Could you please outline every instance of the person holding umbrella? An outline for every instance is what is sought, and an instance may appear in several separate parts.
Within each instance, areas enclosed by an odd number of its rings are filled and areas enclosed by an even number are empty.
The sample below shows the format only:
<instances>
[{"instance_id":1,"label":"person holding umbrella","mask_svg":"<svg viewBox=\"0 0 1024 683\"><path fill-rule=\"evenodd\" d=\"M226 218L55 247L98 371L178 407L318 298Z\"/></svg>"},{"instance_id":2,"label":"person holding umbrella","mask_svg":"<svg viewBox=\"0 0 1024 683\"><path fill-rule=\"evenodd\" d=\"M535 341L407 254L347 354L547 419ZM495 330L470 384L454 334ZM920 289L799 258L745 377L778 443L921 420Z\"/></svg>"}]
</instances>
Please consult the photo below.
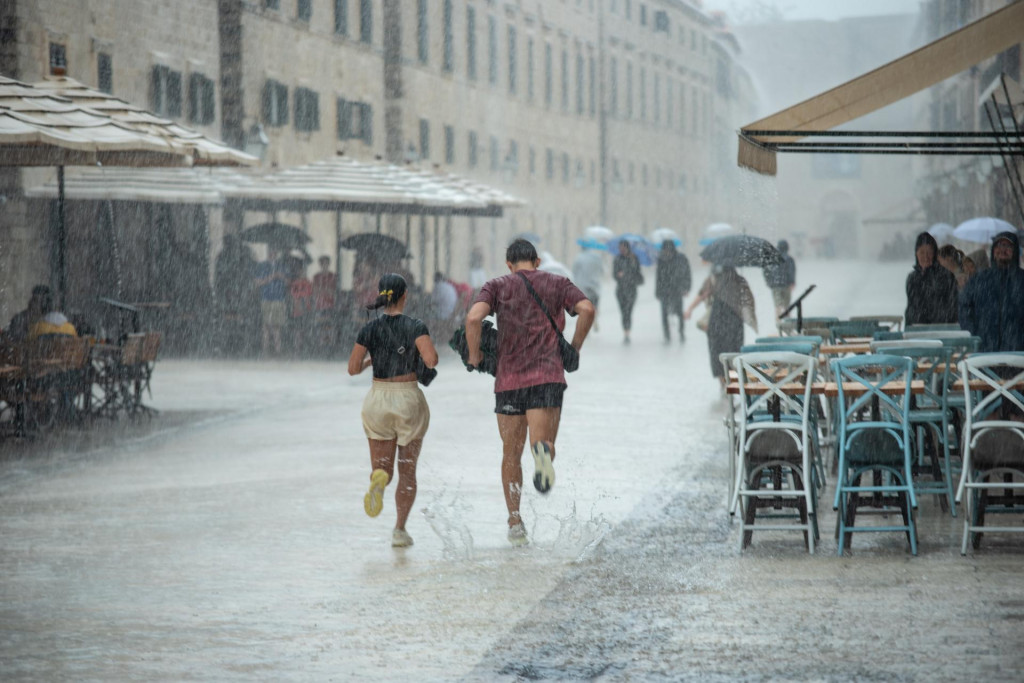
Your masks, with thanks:
<instances>
[{"instance_id":1,"label":"person holding umbrella","mask_svg":"<svg viewBox=\"0 0 1024 683\"><path fill-rule=\"evenodd\" d=\"M260 293L262 329L262 350L265 355L269 353L272 343L275 354L280 355L282 351L282 330L288 318L286 301L288 284L287 272L280 259L280 249L271 245L268 250L268 259L256 265L254 277L255 284Z\"/></svg>"},{"instance_id":2,"label":"person holding umbrella","mask_svg":"<svg viewBox=\"0 0 1024 683\"><path fill-rule=\"evenodd\" d=\"M634 254L628 241L623 239L618 242L618 253L613 262L613 276L616 282L616 297L620 308L625 344L629 344L633 309L636 302L638 288L644 281L638 257Z\"/></svg>"}]
</instances>

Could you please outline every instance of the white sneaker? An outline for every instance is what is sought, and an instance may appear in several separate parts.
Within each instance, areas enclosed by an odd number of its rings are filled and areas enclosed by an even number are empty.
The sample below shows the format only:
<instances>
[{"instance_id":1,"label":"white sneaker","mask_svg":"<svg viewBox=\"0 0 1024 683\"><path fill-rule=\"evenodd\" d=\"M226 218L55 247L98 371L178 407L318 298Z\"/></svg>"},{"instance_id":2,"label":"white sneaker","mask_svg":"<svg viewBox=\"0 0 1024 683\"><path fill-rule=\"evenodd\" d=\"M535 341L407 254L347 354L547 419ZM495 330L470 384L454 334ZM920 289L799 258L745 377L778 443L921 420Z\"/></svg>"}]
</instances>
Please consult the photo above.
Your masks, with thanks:
<instances>
[{"instance_id":1,"label":"white sneaker","mask_svg":"<svg viewBox=\"0 0 1024 683\"><path fill-rule=\"evenodd\" d=\"M507 537L510 543L514 546L524 546L528 544L528 540L525 528L522 522L521 522L509 528Z\"/></svg>"},{"instance_id":2,"label":"white sneaker","mask_svg":"<svg viewBox=\"0 0 1024 683\"><path fill-rule=\"evenodd\" d=\"M538 441L531 449L535 462L535 472L533 482L536 489L540 492L544 494L548 493L555 481L555 474L551 458L551 450L549 446L546 442Z\"/></svg>"},{"instance_id":3,"label":"white sneaker","mask_svg":"<svg viewBox=\"0 0 1024 683\"><path fill-rule=\"evenodd\" d=\"M397 548L403 548L413 546L413 540L406 530L402 529L394 529L392 537L392 547Z\"/></svg>"}]
</instances>

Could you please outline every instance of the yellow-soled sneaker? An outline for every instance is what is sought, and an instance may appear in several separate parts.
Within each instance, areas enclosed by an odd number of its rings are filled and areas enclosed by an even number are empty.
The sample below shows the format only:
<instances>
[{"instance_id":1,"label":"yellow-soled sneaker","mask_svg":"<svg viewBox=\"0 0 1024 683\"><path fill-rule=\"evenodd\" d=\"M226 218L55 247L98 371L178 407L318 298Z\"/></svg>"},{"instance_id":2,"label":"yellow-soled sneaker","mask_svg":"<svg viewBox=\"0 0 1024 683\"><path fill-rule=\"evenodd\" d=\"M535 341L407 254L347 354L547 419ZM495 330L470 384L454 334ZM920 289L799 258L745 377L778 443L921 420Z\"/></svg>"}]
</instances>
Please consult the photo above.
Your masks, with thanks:
<instances>
[{"instance_id":1,"label":"yellow-soled sneaker","mask_svg":"<svg viewBox=\"0 0 1024 683\"><path fill-rule=\"evenodd\" d=\"M370 476L371 484L369 489L364 498L364 508L367 515L371 517L376 517L381 513L383 506L383 494L388 482L388 475L386 471L379 469L375 469Z\"/></svg>"}]
</instances>

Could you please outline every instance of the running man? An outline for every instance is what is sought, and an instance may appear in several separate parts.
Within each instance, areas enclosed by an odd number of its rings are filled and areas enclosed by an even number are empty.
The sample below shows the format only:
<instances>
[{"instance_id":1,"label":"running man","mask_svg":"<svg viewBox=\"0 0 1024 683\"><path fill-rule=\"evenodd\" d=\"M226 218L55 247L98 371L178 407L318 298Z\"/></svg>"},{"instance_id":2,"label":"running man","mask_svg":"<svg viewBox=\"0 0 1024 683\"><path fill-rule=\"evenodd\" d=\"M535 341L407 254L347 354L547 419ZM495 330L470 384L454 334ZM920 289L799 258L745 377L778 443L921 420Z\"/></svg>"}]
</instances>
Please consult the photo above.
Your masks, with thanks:
<instances>
[{"instance_id":1,"label":"running man","mask_svg":"<svg viewBox=\"0 0 1024 683\"><path fill-rule=\"evenodd\" d=\"M487 281L478 294L466 317L466 337L470 366L477 366L484 359L480 348L482 321L493 312L497 316L498 358L495 385L497 424L503 444L502 482L508 513L508 540L515 545L527 544L526 532L519 512L523 480L521 458L528 435L535 464L534 486L542 493L547 493L554 483L555 444L566 380L554 328L524 280L529 282L560 330L564 328L564 311L578 317L572 344L579 352L594 320L594 305L568 278L537 270L540 262L534 244L519 238L507 247L506 262L510 274Z\"/></svg>"}]
</instances>

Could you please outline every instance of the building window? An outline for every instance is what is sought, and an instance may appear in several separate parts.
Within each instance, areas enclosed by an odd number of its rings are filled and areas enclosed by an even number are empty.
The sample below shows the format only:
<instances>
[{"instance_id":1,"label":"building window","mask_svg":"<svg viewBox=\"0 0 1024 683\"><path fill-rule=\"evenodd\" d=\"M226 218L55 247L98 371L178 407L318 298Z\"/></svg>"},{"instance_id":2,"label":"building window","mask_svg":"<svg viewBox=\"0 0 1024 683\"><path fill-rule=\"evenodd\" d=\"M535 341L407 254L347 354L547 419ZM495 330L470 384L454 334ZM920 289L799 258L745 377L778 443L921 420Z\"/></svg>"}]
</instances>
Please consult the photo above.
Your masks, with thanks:
<instances>
[{"instance_id":1,"label":"building window","mask_svg":"<svg viewBox=\"0 0 1024 683\"><path fill-rule=\"evenodd\" d=\"M348 36L348 0L334 0L334 31L336 35Z\"/></svg>"},{"instance_id":2,"label":"building window","mask_svg":"<svg viewBox=\"0 0 1024 683\"><path fill-rule=\"evenodd\" d=\"M267 9L276 10L280 10L280 0L264 0L264 7Z\"/></svg>"},{"instance_id":3,"label":"building window","mask_svg":"<svg viewBox=\"0 0 1024 683\"><path fill-rule=\"evenodd\" d=\"M670 34L670 29L669 18L667 12L663 10L656 10L654 13L654 30Z\"/></svg>"},{"instance_id":4,"label":"building window","mask_svg":"<svg viewBox=\"0 0 1024 683\"><path fill-rule=\"evenodd\" d=\"M535 96L534 59L534 39L530 36L527 41L527 94L528 100L532 102Z\"/></svg>"},{"instance_id":5,"label":"building window","mask_svg":"<svg viewBox=\"0 0 1024 683\"><path fill-rule=\"evenodd\" d=\"M618 116L618 67L616 57L611 57L609 61L609 98L610 112L612 116Z\"/></svg>"},{"instance_id":6,"label":"building window","mask_svg":"<svg viewBox=\"0 0 1024 683\"><path fill-rule=\"evenodd\" d=\"M596 61L592 54L589 58L589 113L592 118L596 115L596 92L597 88L596 81Z\"/></svg>"},{"instance_id":7,"label":"building window","mask_svg":"<svg viewBox=\"0 0 1024 683\"><path fill-rule=\"evenodd\" d=\"M670 128L673 124L674 81L669 77L667 80L667 91L666 102L667 106L666 119L666 125Z\"/></svg>"},{"instance_id":8,"label":"building window","mask_svg":"<svg viewBox=\"0 0 1024 683\"><path fill-rule=\"evenodd\" d=\"M568 152L563 152L561 158L562 176L562 180L563 184L568 184L570 175L570 160Z\"/></svg>"},{"instance_id":9,"label":"building window","mask_svg":"<svg viewBox=\"0 0 1024 683\"><path fill-rule=\"evenodd\" d=\"M419 62L423 64L427 64L429 57L429 41L427 0L417 0L417 53Z\"/></svg>"},{"instance_id":10,"label":"building window","mask_svg":"<svg viewBox=\"0 0 1024 683\"><path fill-rule=\"evenodd\" d=\"M490 138L489 154L490 160L490 171L499 171L499 146L497 137L492 135Z\"/></svg>"},{"instance_id":11,"label":"building window","mask_svg":"<svg viewBox=\"0 0 1024 683\"><path fill-rule=\"evenodd\" d=\"M298 20L308 22L311 20L312 10L312 0L297 0L296 16Z\"/></svg>"},{"instance_id":12,"label":"building window","mask_svg":"<svg viewBox=\"0 0 1024 683\"><path fill-rule=\"evenodd\" d=\"M467 62L467 75L469 79L476 80L477 76L476 57L476 34L475 9L472 7L467 7L467 52L466 56Z\"/></svg>"},{"instance_id":13,"label":"building window","mask_svg":"<svg viewBox=\"0 0 1024 683\"><path fill-rule=\"evenodd\" d=\"M282 126L288 124L288 90L287 86L269 78L264 85L262 93L262 119L268 126Z\"/></svg>"},{"instance_id":14,"label":"building window","mask_svg":"<svg viewBox=\"0 0 1024 683\"><path fill-rule=\"evenodd\" d=\"M508 82L510 94L515 94L517 90L517 34L515 26L508 26Z\"/></svg>"},{"instance_id":15,"label":"building window","mask_svg":"<svg viewBox=\"0 0 1024 683\"><path fill-rule=\"evenodd\" d=\"M505 168L515 176L518 172L519 163L518 154L518 143L514 140L510 140L508 153L505 162Z\"/></svg>"},{"instance_id":16,"label":"building window","mask_svg":"<svg viewBox=\"0 0 1024 683\"><path fill-rule=\"evenodd\" d=\"M646 26L648 22L647 11L647 7L645 4L641 3L639 7L640 11L640 26Z\"/></svg>"},{"instance_id":17,"label":"building window","mask_svg":"<svg viewBox=\"0 0 1024 683\"><path fill-rule=\"evenodd\" d=\"M103 92L108 93L112 93L113 89L112 77L112 59L110 55L105 53L98 53L97 58L97 76L98 88Z\"/></svg>"},{"instance_id":18,"label":"building window","mask_svg":"<svg viewBox=\"0 0 1024 683\"><path fill-rule=\"evenodd\" d=\"M445 147L445 163L451 165L455 163L455 134L454 127L450 125L444 125Z\"/></svg>"},{"instance_id":19,"label":"building window","mask_svg":"<svg viewBox=\"0 0 1024 683\"><path fill-rule=\"evenodd\" d=\"M215 85L213 80L199 73L192 73L189 77L189 104L188 119L190 123L205 125L211 124L215 119Z\"/></svg>"},{"instance_id":20,"label":"building window","mask_svg":"<svg viewBox=\"0 0 1024 683\"><path fill-rule=\"evenodd\" d=\"M640 121L646 121L647 113L646 88L646 68L641 66L639 72L639 91L640 113Z\"/></svg>"},{"instance_id":21,"label":"building window","mask_svg":"<svg viewBox=\"0 0 1024 683\"><path fill-rule=\"evenodd\" d=\"M497 22L494 16L488 16L488 76L490 84L496 85L498 81L497 34Z\"/></svg>"},{"instance_id":22,"label":"building window","mask_svg":"<svg viewBox=\"0 0 1024 683\"><path fill-rule=\"evenodd\" d=\"M625 13L625 17L628 21L632 18L632 0L625 0L624 5Z\"/></svg>"},{"instance_id":23,"label":"building window","mask_svg":"<svg viewBox=\"0 0 1024 683\"><path fill-rule=\"evenodd\" d=\"M308 88L298 87L295 91L295 130L302 132L309 132L319 130L320 126L319 119L319 98L318 93Z\"/></svg>"},{"instance_id":24,"label":"building window","mask_svg":"<svg viewBox=\"0 0 1024 683\"><path fill-rule=\"evenodd\" d=\"M453 23L453 11L452 0L444 0L443 11L443 70L449 72L453 72L453 31L452 27Z\"/></svg>"},{"instance_id":25,"label":"building window","mask_svg":"<svg viewBox=\"0 0 1024 683\"><path fill-rule=\"evenodd\" d=\"M49 73L52 75L66 75L67 71L66 45L59 43L49 43Z\"/></svg>"},{"instance_id":26,"label":"building window","mask_svg":"<svg viewBox=\"0 0 1024 683\"><path fill-rule=\"evenodd\" d=\"M420 159L423 160L430 160L430 130L429 121L426 119L419 119L419 137Z\"/></svg>"},{"instance_id":27,"label":"building window","mask_svg":"<svg viewBox=\"0 0 1024 683\"><path fill-rule=\"evenodd\" d=\"M373 116L372 105L368 103L351 103L353 120L351 124L353 132L353 136L360 139L368 145L372 145L373 139Z\"/></svg>"},{"instance_id":28,"label":"building window","mask_svg":"<svg viewBox=\"0 0 1024 683\"><path fill-rule=\"evenodd\" d=\"M151 76L150 99L151 109L156 115L172 118L180 117L182 113L182 81L180 72L174 71L163 65L157 65L152 68Z\"/></svg>"},{"instance_id":29,"label":"building window","mask_svg":"<svg viewBox=\"0 0 1024 683\"><path fill-rule=\"evenodd\" d=\"M478 147L478 137L476 132L470 131L468 135L468 165L475 168L478 164L478 156L479 152Z\"/></svg>"},{"instance_id":30,"label":"building window","mask_svg":"<svg viewBox=\"0 0 1024 683\"><path fill-rule=\"evenodd\" d=\"M337 106L336 112L337 136L339 140L346 140L353 137L352 130L352 115L354 104L349 102L344 98L339 97L336 102Z\"/></svg>"},{"instance_id":31,"label":"building window","mask_svg":"<svg viewBox=\"0 0 1024 683\"><path fill-rule=\"evenodd\" d=\"M561 106L562 110L567 112L569 108L569 60L567 50L563 49L561 53Z\"/></svg>"},{"instance_id":32,"label":"building window","mask_svg":"<svg viewBox=\"0 0 1024 683\"><path fill-rule=\"evenodd\" d=\"M373 25L373 18L372 13L373 5L372 0L360 0L360 40L364 43L372 43Z\"/></svg>"},{"instance_id":33,"label":"building window","mask_svg":"<svg viewBox=\"0 0 1024 683\"><path fill-rule=\"evenodd\" d=\"M626 110L625 115L627 119L632 119L634 111L633 92L633 72L632 63L627 62L626 67Z\"/></svg>"},{"instance_id":34,"label":"building window","mask_svg":"<svg viewBox=\"0 0 1024 683\"><path fill-rule=\"evenodd\" d=\"M544 97L545 105L549 107L552 105L553 95L553 53L551 43L545 43L545 93Z\"/></svg>"},{"instance_id":35,"label":"building window","mask_svg":"<svg viewBox=\"0 0 1024 683\"><path fill-rule=\"evenodd\" d=\"M546 179L551 180L554 178L554 154L551 148L546 148L545 169L545 175Z\"/></svg>"},{"instance_id":36,"label":"building window","mask_svg":"<svg viewBox=\"0 0 1024 683\"><path fill-rule=\"evenodd\" d=\"M585 92L584 59L582 54L577 53L576 58L576 114L582 116L585 108Z\"/></svg>"},{"instance_id":37,"label":"building window","mask_svg":"<svg viewBox=\"0 0 1024 683\"><path fill-rule=\"evenodd\" d=\"M528 167L529 173L531 177L535 175L536 169L536 155L534 147L530 145L528 152Z\"/></svg>"},{"instance_id":38,"label":"building window","mask_svg":"<svg viewBox=\"0 0 1024 683\"><path fill-rule=\"evenodd\" d=\"M660 122L661 103L660 92L660 74L655 73L654 77L653 100L653 117L655 124Z\"/></svg>"}]
</instances>

